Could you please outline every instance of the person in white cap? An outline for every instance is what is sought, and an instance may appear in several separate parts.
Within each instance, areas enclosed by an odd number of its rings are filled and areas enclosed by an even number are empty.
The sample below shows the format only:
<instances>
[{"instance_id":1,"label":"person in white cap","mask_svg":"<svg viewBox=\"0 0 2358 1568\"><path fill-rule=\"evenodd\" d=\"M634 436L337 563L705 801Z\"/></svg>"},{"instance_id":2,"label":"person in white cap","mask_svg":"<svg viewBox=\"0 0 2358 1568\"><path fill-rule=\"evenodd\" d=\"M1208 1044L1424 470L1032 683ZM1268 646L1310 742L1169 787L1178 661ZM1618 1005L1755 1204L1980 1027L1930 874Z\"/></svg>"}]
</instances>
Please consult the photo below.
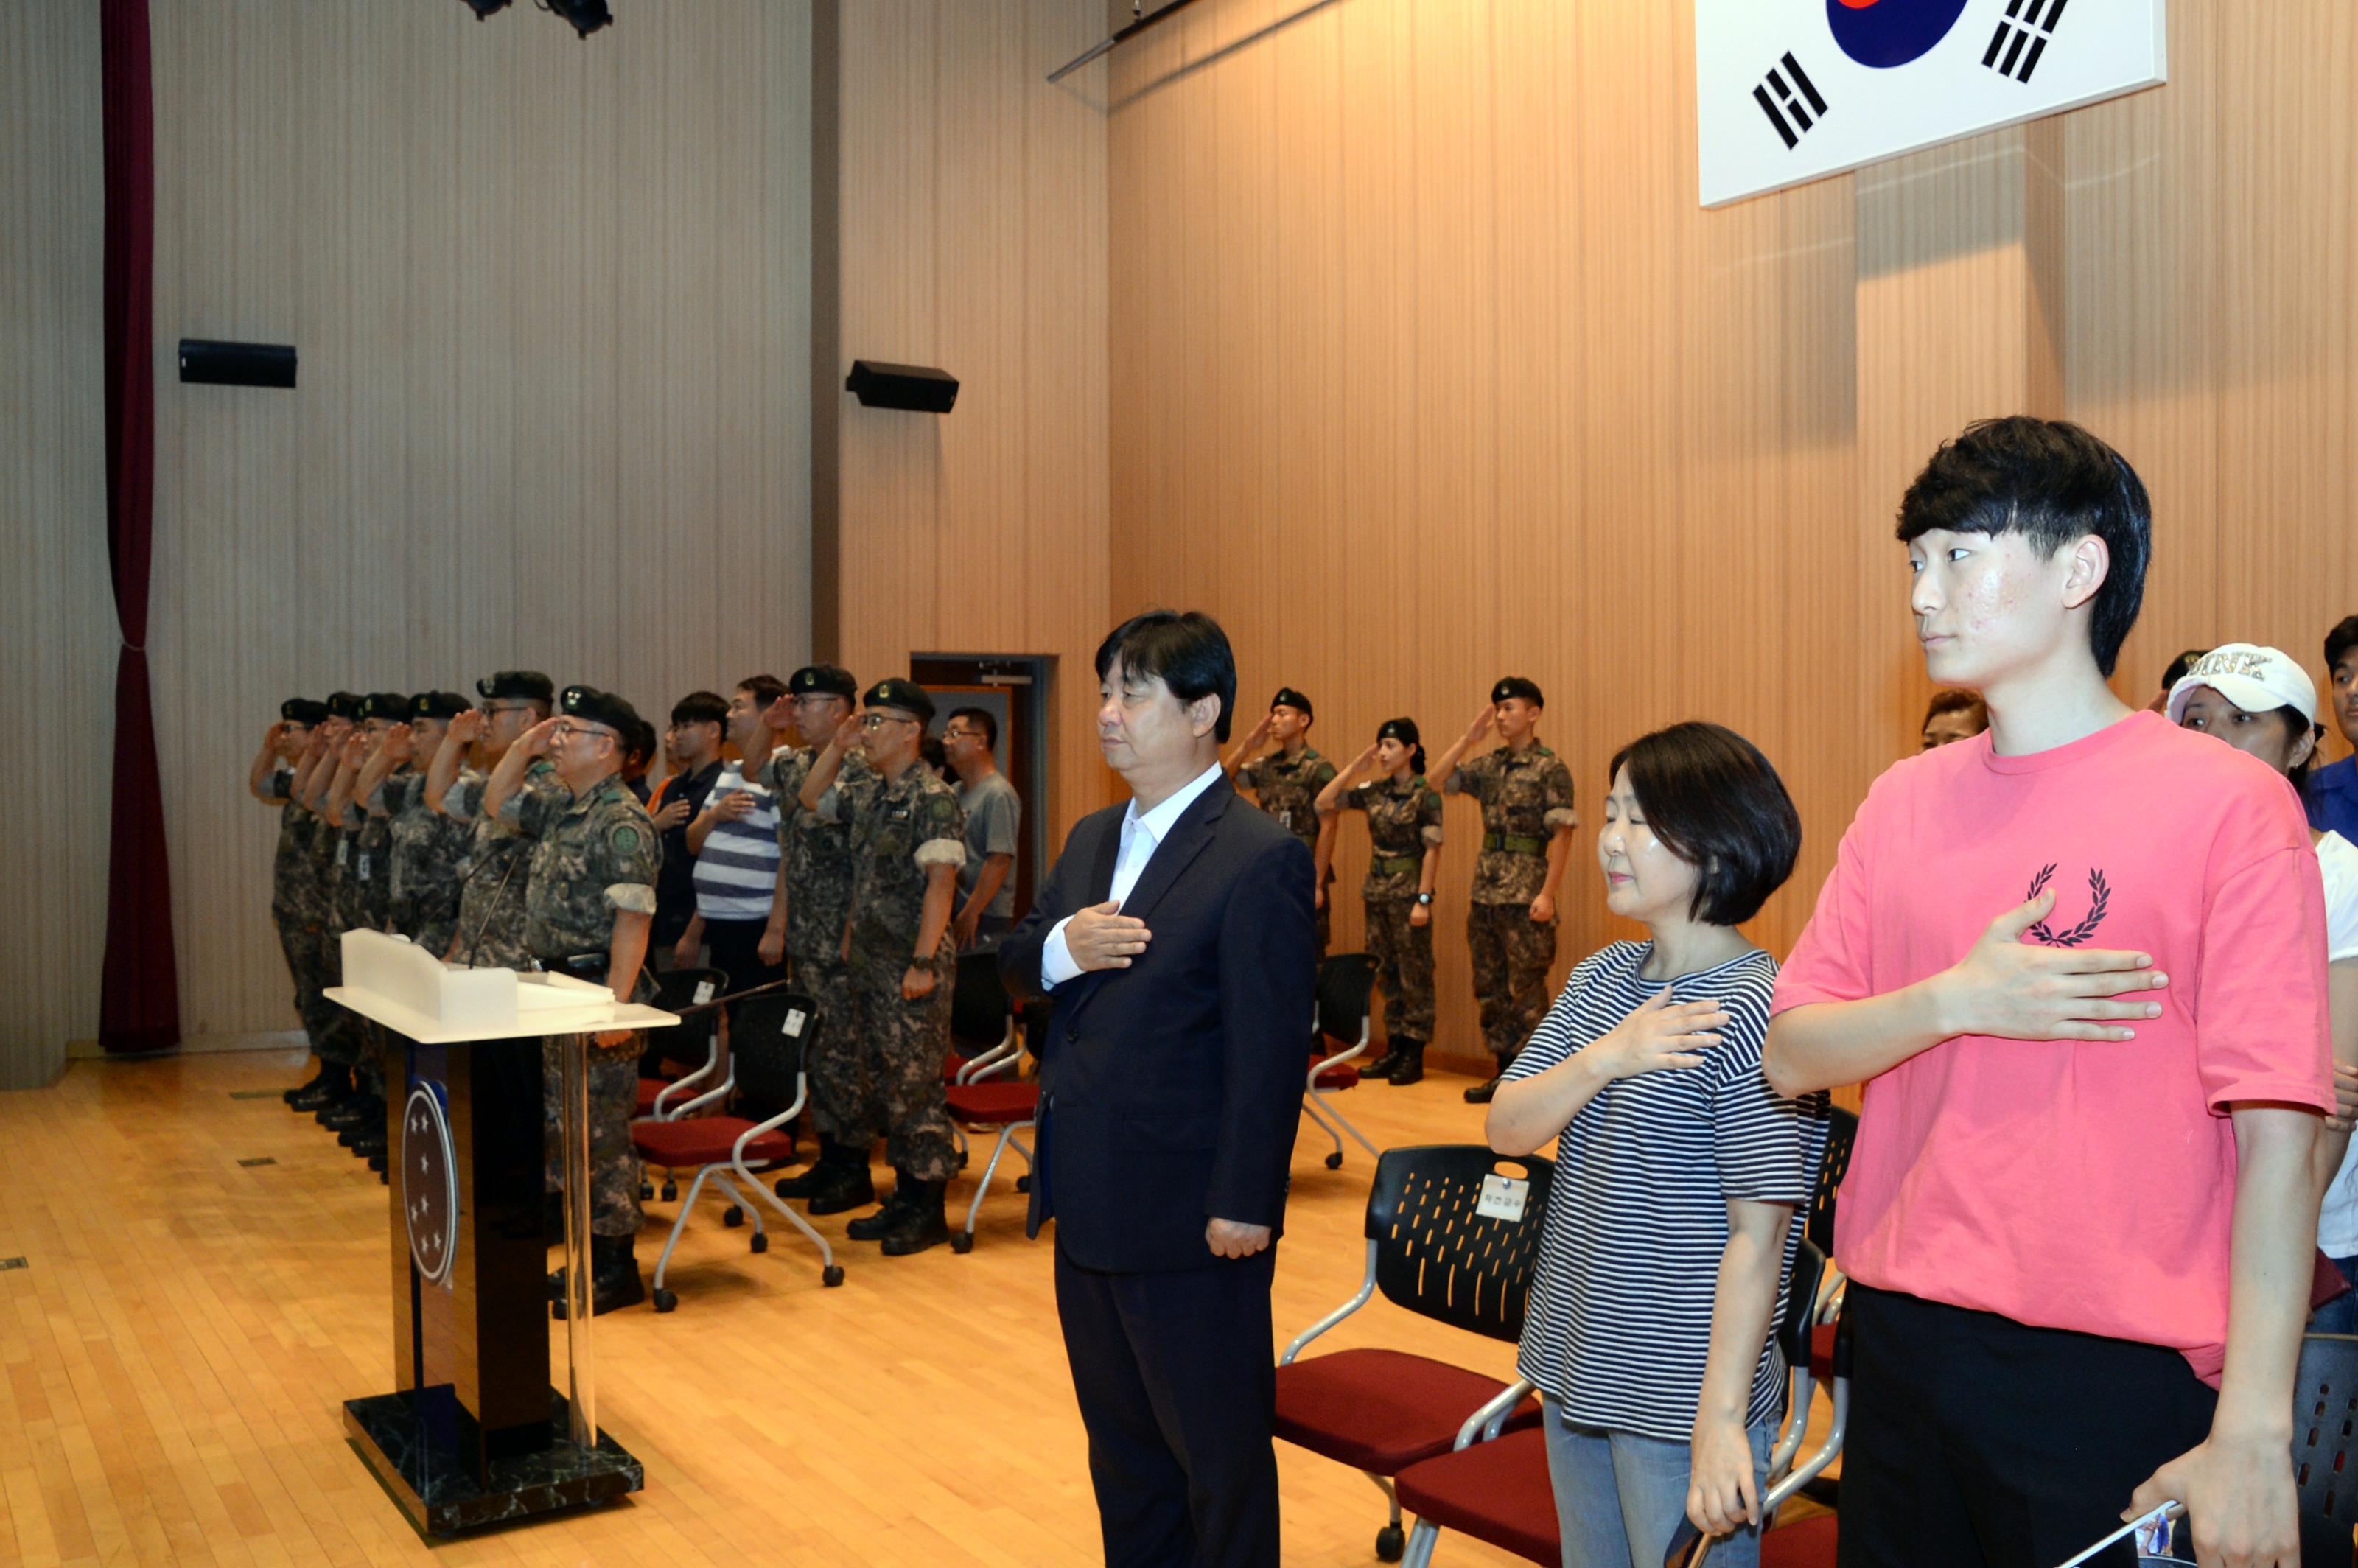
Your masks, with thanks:
<instances>
[{"instance_id":1,"label":"person in white cap","mask_svg":"<svg viewBox=\"0 0 2358 1568\"><path fill-rule=\"evenodd\" d=\"M2321 734L2315 684L2299 663L2277 648L2236 642L2205 654L2170 688L2167 714L2181 727L2212 735L2277 769L2298 792L2309 772ZM2353 1092L2358 1092L2358 848L2332 830L2311 830L2323 882L2328 932L2329 992L2338 1095L2343 1107L2319 1144L2318 1180L2323 1194L2317 1244L2345 1277L2358 1281L2358 1175L2350 1151ZM2311 1332L2358 1335L2358 1293L2343 1293L2312 1314Z\"/></svg>"}]
</instances>

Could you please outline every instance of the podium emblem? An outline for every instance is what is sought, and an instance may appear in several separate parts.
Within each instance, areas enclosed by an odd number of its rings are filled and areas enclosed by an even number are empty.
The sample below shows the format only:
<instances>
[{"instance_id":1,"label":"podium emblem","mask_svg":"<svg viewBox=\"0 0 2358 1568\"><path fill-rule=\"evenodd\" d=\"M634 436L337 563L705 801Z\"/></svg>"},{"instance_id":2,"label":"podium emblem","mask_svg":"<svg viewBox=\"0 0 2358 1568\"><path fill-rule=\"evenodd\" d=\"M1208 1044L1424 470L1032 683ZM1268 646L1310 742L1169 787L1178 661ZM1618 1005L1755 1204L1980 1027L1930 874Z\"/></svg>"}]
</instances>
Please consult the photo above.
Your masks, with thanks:
<instances>
[{"instance_id":1,"label":"podium emblem","mask_svg":"<svg viewBox=\"0 0 2358 1568\"><path fill-rule=\"evenodd\" d=\"M455 1259L459 1209L455 1155L442 1103L430 1086L420 1084L413 1089L404 1111L401 1145L402 1191L408 1241L415 1265L427 1283L439 1285L448 1279Z\"/></svg>"}]
</instances>

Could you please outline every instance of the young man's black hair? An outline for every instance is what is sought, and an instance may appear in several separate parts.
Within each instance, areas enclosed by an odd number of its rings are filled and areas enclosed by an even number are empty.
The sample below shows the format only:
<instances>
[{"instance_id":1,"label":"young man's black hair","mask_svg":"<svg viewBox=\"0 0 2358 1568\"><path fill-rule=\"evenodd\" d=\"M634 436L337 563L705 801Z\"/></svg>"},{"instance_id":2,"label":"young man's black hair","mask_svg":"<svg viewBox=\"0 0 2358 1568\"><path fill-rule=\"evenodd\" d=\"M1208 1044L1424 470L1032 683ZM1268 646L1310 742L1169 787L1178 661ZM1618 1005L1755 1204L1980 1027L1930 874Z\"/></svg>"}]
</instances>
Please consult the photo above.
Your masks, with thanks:
<instances>
[{"instance_id":1,"label":"young man's black hair","mask_svg":"<svg viewBox=\"0 0 2358 1568\"><path fill-rule=\"evenodd\" d=\"M717 693L698 689L685 696L673 706L670 715L673 725L701 723L726 724L728 714L728 700Z\"/></svg>"},{"instance_id":2,"label":"young man's black hair","mask_svg":"<svg viewBox=\"0 0 2358 1568\"><path fill-rule=\"evenodd\" d=\"M1213 738L1223 744L1229 739L1237 688L1237 672L1231 645L1217 622L1199 611L1153 611L1133 617L1118 627L1101 643L1095 658L1095 671L1103 681L1118 657L1127 674L1149 680L1160 678L1183 703L1192 703L1210 696L1221 701Z\"/></svg>"},{"instance_id":3,"label":"young man's black hair","mask_svg":"<svg viewBox=\"0 0 2358 1568\"><path fill-rule=\"evenodd\" d=\"M766 710L770 706L787 694L785 683L769 674L760 674L740 681L733 689L748 691L753 697L757 708Z\"/></svg>"},{"instance_id":4,"label":"young man's black hair","mask_svg":"<svg viewBox=\"0 0 2358 1568\"><path fill-rule=\"evenodd\" d=\"M995 752L999 733L998 723L994 716L987 709L974 707L962 707L950 710L947 719L965 719L978 729L986 743L987 749Z\"/></svg>"},{"instance_id":5,"label":"young man's black hair","mask_svg":"<svg viewBox=\"0 0 2358 1568\"><path fill-rule=\"evenodd\" d=\"M2087 535L2106 545L2109 571L2092 602L2090 646L2100 674L2110 679L2122 644L2138 615L2151 546L2149 498L2139 478L2113 449L2075 424L2019 416L1977 422L1942 447L1902 498L1896 536L1905 544L1932 530L1995 535L2021 532L2045 557Z\"/></svg>"},{"instance_id":6,"label":"young man's black hair","mask_svg":"<svg viewBox=\"0 0 2358 1568\"><path fill-rule=\"evenodd\" d=\"M2329 672L2354 648L2358 648L2358 613L2342 619L2326 635L2323 645L2324 661Z\"/></svg>"},{"instance_id":7,"label":"young man's black hair","mask_svg":"<svg viewBox=\"0 0 2358 1568\"><path fill-rule=\"evenodd\" d=\"M1692 919L1731 927L1751 918L1791 873L1801 846L1801 826L1797 810L1771 763L1748 740L1720 725L1690 721L1656 730L1623 747L1610 761L1608 778L1628 768L1630 784L1649 829L1663 845L1697 870L1697 885L1689 908Z\"/></svg>"}]
</instances>

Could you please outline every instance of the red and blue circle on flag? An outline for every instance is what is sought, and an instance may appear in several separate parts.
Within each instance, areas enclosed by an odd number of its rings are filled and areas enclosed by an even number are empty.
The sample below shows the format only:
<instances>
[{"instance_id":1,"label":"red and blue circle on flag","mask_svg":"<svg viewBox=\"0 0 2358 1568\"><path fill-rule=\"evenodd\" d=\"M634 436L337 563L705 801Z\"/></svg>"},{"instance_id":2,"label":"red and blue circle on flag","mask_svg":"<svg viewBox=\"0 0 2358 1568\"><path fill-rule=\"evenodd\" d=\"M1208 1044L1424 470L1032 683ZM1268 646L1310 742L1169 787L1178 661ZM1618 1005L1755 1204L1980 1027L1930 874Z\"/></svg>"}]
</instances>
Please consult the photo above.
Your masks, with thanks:
<instances>
[{"instance_id":1,"label":"red and blue circle on flag","mask_svg":"<svg viewBox=\"0 0 2358 1568\"><path fill-rule=\"evenodd\" d=\"M1851 59L1867 68L1887 69L1908 64L1930 51L1952 30L1968 0L1825 0L1829 25L1836 43Z\"/></svg>"}]
</instances>

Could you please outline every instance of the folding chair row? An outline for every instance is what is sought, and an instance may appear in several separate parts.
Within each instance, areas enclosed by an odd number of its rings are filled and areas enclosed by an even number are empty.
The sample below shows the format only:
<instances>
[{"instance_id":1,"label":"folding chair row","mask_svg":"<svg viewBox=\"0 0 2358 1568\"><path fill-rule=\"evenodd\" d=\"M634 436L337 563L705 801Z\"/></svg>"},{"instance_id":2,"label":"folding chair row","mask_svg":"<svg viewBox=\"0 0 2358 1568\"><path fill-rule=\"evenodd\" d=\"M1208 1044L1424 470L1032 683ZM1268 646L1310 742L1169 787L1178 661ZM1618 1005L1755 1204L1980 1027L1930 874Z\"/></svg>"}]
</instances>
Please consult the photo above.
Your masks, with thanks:
<instances>
[{"instance_id":1,"label":"folding chair row","mask_svg":"<svg viewBox=\"0 0 2358 1568\"><path fill-rule=\"evenodd\" d=\"M1344 1162L1342 1135L1347 1132L1373 1156L1381 1156L1370 1141L1330 1101L1329 1094L1356 1087L1361 1077L1354 1065L1368 1050L1371 1036L1371 1000L1377 971L1375 960L1368 954L1332 955L1321 961L1317 980L1310 1065L1304 1087L1303 1110L1336 1144L1325 1159L1327 1169L1339 1169Z\"/></svg>"}]
</instances>

